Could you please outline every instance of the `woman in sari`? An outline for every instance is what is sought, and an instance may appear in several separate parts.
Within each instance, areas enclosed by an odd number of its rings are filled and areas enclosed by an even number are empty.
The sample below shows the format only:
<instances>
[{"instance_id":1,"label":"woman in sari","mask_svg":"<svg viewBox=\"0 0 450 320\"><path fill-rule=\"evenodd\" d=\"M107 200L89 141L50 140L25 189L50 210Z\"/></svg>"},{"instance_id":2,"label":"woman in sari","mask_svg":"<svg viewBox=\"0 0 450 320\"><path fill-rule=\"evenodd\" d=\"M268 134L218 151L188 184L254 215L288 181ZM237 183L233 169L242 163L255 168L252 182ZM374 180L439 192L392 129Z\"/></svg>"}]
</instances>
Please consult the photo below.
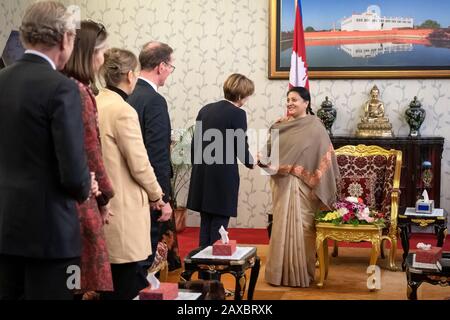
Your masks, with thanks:
<instances>
[{"instance_id":1,"label":"woman in sari","mask_svg":"<svg viewBox=\"0 0 450 320\"><path fill-rule=\"evenodd\" d=\"M339 173L333 147L325 128L320 120L314 115L310 106L310 95L307 89L300 87L294 87L289 90L287 97L287 117L276 122L271 128L271 136L264 154L260 154L259 165L271 173L271 185L273 205L273 223L265 274L265 279L269 284L297 287L309 287L310 283L314 280L316 255L315 244L315 214L320 207L324 205L330 207L336 199L336 183Z\"/></svg>"}]
</instances>

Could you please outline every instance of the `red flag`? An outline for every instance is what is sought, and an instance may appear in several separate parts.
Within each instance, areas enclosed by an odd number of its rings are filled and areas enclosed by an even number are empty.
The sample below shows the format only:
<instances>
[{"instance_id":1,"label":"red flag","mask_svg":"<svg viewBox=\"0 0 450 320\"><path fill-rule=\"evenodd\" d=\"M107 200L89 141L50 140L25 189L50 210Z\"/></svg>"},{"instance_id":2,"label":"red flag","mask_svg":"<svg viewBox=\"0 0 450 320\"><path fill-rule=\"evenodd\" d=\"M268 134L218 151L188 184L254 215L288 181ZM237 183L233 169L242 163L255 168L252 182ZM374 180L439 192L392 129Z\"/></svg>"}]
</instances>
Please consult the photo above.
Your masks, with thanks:
<instances>
[{"instance_id":1,"label":"red flag","mask_svg":"<svg viewBox=\"0 0 450 320\"><path fill-rule=\"evenodd\" d=\"M309 89L309 82L307 69L306 56L306 52L303 26L302 17L301 2L300 0L296 0L296 14L294 30L293 49L291 58L291 62L289 82L289 88L294 87L301 86Z\"/></svg>"}]
</instances>

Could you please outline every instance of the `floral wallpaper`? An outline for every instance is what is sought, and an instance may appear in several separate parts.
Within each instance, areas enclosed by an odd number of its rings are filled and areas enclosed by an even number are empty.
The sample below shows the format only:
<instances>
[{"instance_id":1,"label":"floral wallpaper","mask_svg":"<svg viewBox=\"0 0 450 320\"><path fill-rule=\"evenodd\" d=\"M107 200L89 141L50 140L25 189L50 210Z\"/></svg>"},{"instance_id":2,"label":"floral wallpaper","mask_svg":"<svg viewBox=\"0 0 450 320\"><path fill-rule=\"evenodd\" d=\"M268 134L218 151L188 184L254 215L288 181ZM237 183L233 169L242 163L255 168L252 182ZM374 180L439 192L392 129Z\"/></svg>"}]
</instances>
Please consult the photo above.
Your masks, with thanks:
<instances>
[{"instance_id":1,"label":"floral wallpaper","mask_svg":"<svg viewBox=\"0 0 450 320\"><path fill-rule=\"evenodd\" d=\"M65 5L75 4L81 7L82 17L101 21L110 33L109 45L127 48L138 54L140 47L149 40L158 40L167 43L174 48L174 64L177 68L160 91L167 98L173 129L186 128L193 124L198 110L207 103L222 99L222 83L230 73L237 72L245 74L256 83L256 91L246 107L249 129L267 129L273 121L283 114L287 81L268 80L268 42L269 0L218 0L214 1L198 0L64 0ZM381 100L385 102L386 113L393 124L395 135L408 135L409 129L403 114L414 96L418 96L428 114L420 132L426 135L440 135L446 138L445 150L442 162L442 206L450 211L450 149L447 142L450 138L450 80L314 80L310 81L313 109L317 110L327 95L339 112L332 131L336 134L353 134L362 111L362 105L368 98L371 87L375 84L380 88ZM271 211L271 196L267 178L257 169L251 171L241 166L241 182L238 219L231 219L230 227L253 228L264 228L267 223L267 213ZM3 0L0 4L0 49L4 46L11 29L17 29L26 6L34 1L26 0ZM199 215L190 211L187 225L199 225ZM185 191L178 202L183 203L186 196Z\"/></svg>"}]
</instances>

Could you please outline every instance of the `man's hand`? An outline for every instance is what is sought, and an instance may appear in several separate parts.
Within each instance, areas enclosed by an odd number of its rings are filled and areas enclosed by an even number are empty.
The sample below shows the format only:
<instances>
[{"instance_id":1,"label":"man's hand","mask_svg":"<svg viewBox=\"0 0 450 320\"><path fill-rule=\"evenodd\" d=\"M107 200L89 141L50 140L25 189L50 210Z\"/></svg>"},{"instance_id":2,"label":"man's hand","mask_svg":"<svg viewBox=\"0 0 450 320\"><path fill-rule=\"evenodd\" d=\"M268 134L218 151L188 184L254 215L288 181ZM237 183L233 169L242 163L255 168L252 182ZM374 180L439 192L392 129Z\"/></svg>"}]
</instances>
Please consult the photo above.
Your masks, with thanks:
<instances>
[{"instance_id":1,"label":"man's hand","mask_svg":"<svg viewBox=\"0 0 450 320\"><path fill-rule=\"evenodd\" d=\"M162 210L162 209L166 204L162 199L158 199L160 200L154 202L150 202L150 206L152 210Z\"/></svg>"},{"instance_id":2,"label":"man's hand","mask_svg":"<svg viewBox=\"0 0 450 320\"><path fill-rule=\"evenodd\" d=\"M163 208L161 210L162 213L160 218L156 221L160 222L164 222L170 220L172 214L172 210L173 211L169 202L167 202Z\"/></svg>"}]
</instances>

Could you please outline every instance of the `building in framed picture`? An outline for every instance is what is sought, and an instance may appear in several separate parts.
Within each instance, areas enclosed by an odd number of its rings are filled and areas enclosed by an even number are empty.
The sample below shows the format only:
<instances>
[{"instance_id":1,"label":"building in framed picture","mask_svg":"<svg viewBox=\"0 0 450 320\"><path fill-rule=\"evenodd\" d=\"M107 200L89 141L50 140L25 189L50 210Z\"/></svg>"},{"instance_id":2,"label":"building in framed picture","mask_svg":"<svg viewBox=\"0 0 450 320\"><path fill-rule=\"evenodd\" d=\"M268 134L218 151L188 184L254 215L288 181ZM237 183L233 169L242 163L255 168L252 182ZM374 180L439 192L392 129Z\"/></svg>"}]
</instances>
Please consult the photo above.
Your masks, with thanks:
<instances>
[{"instance_id":1,"label":"building in framed picture","mask_svg":"<svg viewBox=\"0 0 450 320\"><path fill-rule=\"evenodd\" d=\"M414 19L407 17L385 17L381 16L381 10L379 6L375 5L372 5L367 8L367 11L359 14L355 13L349 17L345 18L341 21L341 31L352 31L375 30L389 30L401 28L413 28L414 24Z\"/></svg>"},{"instance_id":2,"label":"building in framed picture","mask_svg":"<svg viewBox=\"0 0 450 320\"><path fill-rule=\"evenodd\" d=\"M450 3L437 0L420 1L396 0L381 0L366 2L358 0L337 1L331 0L323 0L319 3L311 0L302 0L302 13L308 70L310 78L408 78L449 77L450 73L450 17L443 12L450 12ZM287 78L292 50L294 11L294 0L270 0L271 11L269 78Z\"/></svg>"}]
</instances>

